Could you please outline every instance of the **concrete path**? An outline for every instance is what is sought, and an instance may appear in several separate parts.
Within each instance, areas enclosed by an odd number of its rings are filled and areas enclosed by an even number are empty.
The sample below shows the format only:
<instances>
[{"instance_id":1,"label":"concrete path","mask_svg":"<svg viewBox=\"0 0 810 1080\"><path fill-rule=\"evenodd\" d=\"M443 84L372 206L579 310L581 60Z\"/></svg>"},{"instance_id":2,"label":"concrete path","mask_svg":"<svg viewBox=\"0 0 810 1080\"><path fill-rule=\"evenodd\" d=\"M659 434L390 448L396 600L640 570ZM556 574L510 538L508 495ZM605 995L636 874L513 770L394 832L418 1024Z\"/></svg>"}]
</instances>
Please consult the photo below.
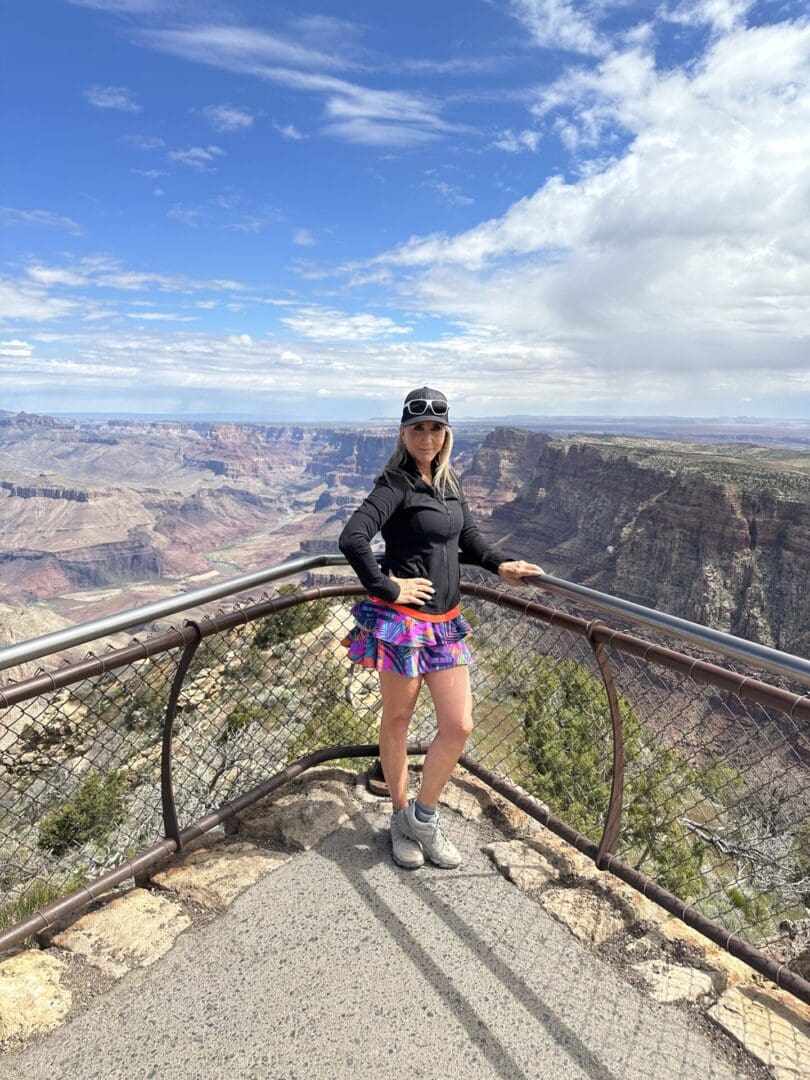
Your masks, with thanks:
<instances>
[{"instance_id":1,"label":"concrete path","mask_svg":"<svg viewBox=\"0 0 810 1080\"><path fill-rule=\"evenodd\" d=\"M681 1010L657 1004L626 984L618 973L579 946L570 933L495 871L476 848L482 840L469 825L461 831L467 862L459 871L399 871L391 864L381 815L360 815L310 852L298 855L243 894L227 912L182 934L172 952L151 967L125 977L52 1035L0 1061L0 1077L15 1080L166 1077L175 1080L367 1077L478 1077L622 1080L739 1080L740 1074L702 1027Z\"/></svg>"}]
</instances>

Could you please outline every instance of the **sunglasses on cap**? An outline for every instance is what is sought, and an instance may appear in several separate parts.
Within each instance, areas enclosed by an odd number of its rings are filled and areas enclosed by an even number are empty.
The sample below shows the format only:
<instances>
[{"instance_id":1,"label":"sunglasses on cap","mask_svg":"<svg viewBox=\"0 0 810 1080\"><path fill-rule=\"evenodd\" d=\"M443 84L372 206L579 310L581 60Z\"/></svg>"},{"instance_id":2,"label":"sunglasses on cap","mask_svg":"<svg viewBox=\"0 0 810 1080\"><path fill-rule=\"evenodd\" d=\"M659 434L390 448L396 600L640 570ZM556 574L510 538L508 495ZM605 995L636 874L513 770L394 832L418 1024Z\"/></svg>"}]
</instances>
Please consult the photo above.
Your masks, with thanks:
<instances>
[{"instance_id":1,"label":"sunglasses on cap","mask_svg":"<svg viewBox=\"0 0 810 1080\"><path fill-rule=\"evenodd\" d=\"M411 416L419 416L427 414L429 412L437 416L445 416L448 411L448 403L442 400L418 398L405 402L404 408Z\"/></svg>"}]
</instances>

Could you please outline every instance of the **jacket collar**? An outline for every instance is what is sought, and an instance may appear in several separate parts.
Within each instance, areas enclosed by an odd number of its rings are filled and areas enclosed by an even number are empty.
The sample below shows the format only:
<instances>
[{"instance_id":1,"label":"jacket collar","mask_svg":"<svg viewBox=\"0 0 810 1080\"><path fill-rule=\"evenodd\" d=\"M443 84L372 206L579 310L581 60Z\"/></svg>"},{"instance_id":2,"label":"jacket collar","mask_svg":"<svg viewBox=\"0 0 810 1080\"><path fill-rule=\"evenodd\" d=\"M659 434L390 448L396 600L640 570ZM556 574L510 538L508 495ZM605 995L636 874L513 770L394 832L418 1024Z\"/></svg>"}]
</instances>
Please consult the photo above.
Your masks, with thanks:
<instances>
[{"instance_id":1,"label":"jacket collar","mask_svg":"<svg viewBox=\"0 0 810 1080\"><path fill-rule=\"evenodd\" d=\"M405 472L418 484L420 483L426 487L428 486L423 479L421 473L415 460L410 454L407 454L405 463L402 467ZM432 473L435 473L436 465L435 460L432 464Z\"/></svg>"}]
</instances>

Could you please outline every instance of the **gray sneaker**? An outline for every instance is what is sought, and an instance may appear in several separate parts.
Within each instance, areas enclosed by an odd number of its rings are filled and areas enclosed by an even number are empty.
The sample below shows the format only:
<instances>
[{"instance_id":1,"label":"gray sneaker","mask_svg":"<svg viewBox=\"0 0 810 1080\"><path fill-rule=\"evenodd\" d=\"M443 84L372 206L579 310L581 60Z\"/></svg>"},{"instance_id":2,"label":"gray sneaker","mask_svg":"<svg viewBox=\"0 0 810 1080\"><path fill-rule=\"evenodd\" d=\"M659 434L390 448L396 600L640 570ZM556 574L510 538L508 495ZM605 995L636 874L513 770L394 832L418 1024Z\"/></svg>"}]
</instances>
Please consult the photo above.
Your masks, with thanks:
<instances>
[{"instance_id":1,"label":"gray sneaker","mask_svg":"<svg viewBox=\"0 0 810 1080\"><path fill-rule=\"evenodd\" d=\"M401 815L405 814L405 809L392 813L390 821L390 832L393 860L401 867L408 869L416 869L424 865L424 856L420 844L407 836L403 831L401 825Z\"/></svg>"},{"instance_id":2,"label":"gray sneaker","mask_svg":"<svg viewBox=\"0 0 810 1080\"><path fill-rule=\"evenodd\" d=\"M401 828L404 834L420 845L424 854L431 862L440 867L449 869L458 867L462 861L462 855L444 834L437 814L433 820L423 823L416 817L414 799L400 812Z\"/></svg>"}]
</instances>

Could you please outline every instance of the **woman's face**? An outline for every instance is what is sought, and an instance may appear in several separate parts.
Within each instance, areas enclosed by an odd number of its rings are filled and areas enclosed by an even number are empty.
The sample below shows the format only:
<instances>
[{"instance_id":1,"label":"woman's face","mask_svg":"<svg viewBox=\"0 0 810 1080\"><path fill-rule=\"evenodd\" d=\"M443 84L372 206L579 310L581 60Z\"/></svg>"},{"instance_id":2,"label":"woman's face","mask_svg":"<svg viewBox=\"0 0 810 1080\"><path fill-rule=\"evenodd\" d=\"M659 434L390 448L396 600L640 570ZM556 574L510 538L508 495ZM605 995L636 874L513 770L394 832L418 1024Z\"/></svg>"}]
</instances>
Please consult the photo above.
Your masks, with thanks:
<instances>
[{"instance_id":1,"label":"woman's face","mask_svg":"<svg viewBox=\"0 0 810 1080\"><path fill-rule=\"evenodd\" d=\"M433 459L441 450L444 444L447 430L446 426L435 421L427 420L411 425L402 427L401 432L404 444L409 454L421 465L429 466Z\"/></svg>"}]
</instances>

